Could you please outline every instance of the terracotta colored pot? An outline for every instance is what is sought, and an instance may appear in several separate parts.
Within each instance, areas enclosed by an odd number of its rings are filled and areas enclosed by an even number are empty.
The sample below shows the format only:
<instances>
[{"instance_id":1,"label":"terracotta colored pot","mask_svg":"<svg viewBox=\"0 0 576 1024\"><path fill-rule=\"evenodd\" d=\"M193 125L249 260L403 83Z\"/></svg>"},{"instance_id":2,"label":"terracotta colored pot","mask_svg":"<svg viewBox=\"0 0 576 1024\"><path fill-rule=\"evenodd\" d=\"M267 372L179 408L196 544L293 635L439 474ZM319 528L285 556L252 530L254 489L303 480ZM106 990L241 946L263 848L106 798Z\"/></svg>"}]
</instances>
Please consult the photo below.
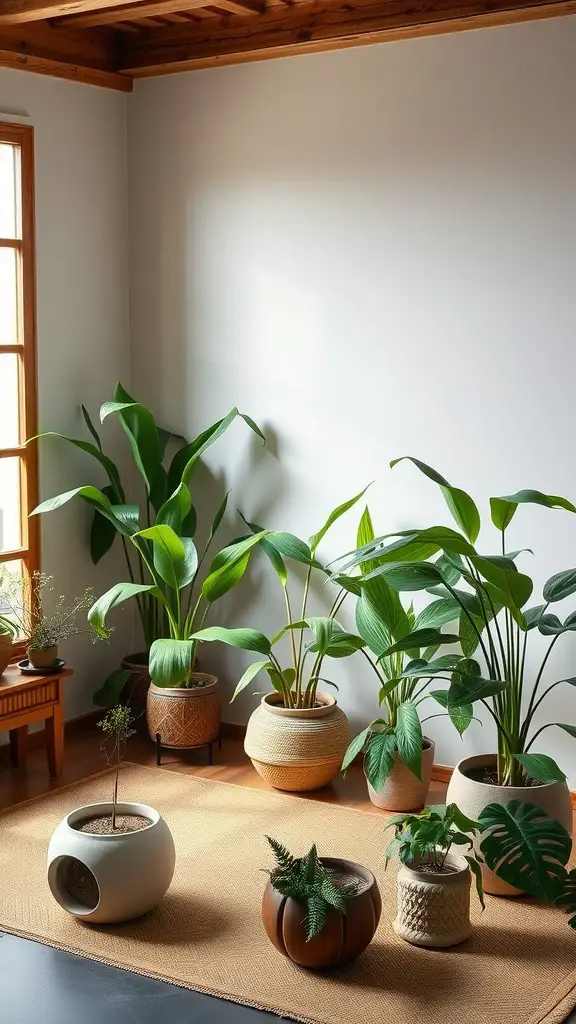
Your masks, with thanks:
<instances>
[{"instance_id":1,"label":"terracotta colored pot","mask_svg":"<svg viewBox=\"0 0 576 1024\"><path fill-rule=\"evenodd\" d=\"M12 659L12 655L13 645L12 636L9 634L0 633L0 676L2 675Z\"/></svg>"},{"instance_id":2,"label":"terracotta colored pot","mask_svg":"<svg viewBox=\"0 0 576 1024\"><path fill-rule=\"evenodd\" d=\"M471 935L470 908L470 893L471 877L468 865L464 858L450 853L445 863L458 869L449 874L434 873L421 868L413 868L402 865L398 873L397 888L397 914L393 927L396 935L417 946L444 948L455 945L467 939Z\"/></svg>"},{"instance_id":3,"label":"terracotta colored pot","mask_svg":"<svg viewBox=\"0 0 576 1024\"><path fill-rule=\"evenodd\" d=\"M155 741L156 734L160 734L162 747L178 749L194 748L212 742L219 735L221 715L221 706L218 682L216 676L193 672L190 679L205 682L206 685L189 688L163 688L151 683L148 691L147 702L147 724L151 739Z\"/></svg>"},{"instance_id":4,"label":"terracotta colored pot","mask_svg":"<svg viewBox=\"0 0 576 1024\"><path fill-rule=\"evenodd\" d=\"M307 942L302 922L306 912L305 905L277 892L269 880L264 891L262 907L262 918L268 938L281 953L300 966L310 968L325 968L347 963L364 951L374 937L381 915L381 897L375 878L369 870L354 862L333 858L321 858L325 866L364 880L368 886L361 892L347 901L346 915L332 907L329 911L327 923L321 934Z\"/></svg>"},{"instance_id":5,"label":"terracotta colored pot","mask_svg":"<svg viewBox=\"0 0 576 1024\"><path fill-rule=\"evenodd\" d=\"M287 791L306 791L318 789L329 784L338 773L348 742L348 721L332 696L324 693L317 693L318 707L311 709L288 709L283 707L280 694L270 693L264 696L259 706L253 713L248 723L245 739L244 748L258 773L275 788Z\"/></svg>"},{"instance_id":6,"label":"terracotta colored pot","mask_svg":"<svg viewBox=\"0 0 576 1024\"><path fill-rule=\"evenodd\" d=\"M56 664L58 657L58 649L57 645L53 645L52 647L40 650L31 648L27 649L28 660L31 667L41 670L46 669L53 668Z\"/></svg>"},{"instance_id":7,"label":"terracotta colored pot","mask_svg":"<svg viewBox=\"0 0 576 1024\"><path fill-rule=\"evenodd\" d=\"M422 751L422 780L418 779L400 759L396 753L394 766L389 776L381 790L377 791L368 783L368 790L371 801L377 806L385 810L397 812L405 812L421 810L425 805L427 793L430 785L435 749L435 743L430 739L424 736L424 740L427 745Z\"/></svg>"},{"instance_id":8,"label":"terracotta colored pot","mask_svg":"<svg viewBox=\"0 0 576 1024\"><path fill-rule=\"evenodd\" d=\"M467 776L466 772L475 769L496 766L497 759L495 754L485 754L465 758L458 763L454 770L447 790L446 801L456 803L462 812L476 821L483 809L490 803L495 803L505 806L512 800L519 800L523 803L530 803L539 807L559 823L572 835L572 810L570 794L566 782L561 782L525 787L507 787L479 782ZM522 891L513 887L482 865L483 882L485 891L494 895L507 896L519 895Z\"/></svg>"}]
</instances>

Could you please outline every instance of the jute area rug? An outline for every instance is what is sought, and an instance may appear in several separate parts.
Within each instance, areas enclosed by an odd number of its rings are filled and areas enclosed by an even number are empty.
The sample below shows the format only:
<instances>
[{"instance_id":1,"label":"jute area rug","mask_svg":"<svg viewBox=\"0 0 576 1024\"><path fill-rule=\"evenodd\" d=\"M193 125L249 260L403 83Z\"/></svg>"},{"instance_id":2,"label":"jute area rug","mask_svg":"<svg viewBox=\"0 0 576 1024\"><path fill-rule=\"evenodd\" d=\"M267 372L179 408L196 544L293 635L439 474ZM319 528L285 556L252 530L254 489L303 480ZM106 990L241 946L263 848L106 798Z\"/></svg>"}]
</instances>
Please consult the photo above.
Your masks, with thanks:
<instances>
[{"instance_id":1,"label":"jute area rug","mask_svg":"<svg viewBox=\"0 0 576 1024\"><path fill-rule=\"evenodd\" d=\"M53 901L44 878L48 839L59 820L74 807L108 798L110 778L102 774L14 808L0 816L0 929L113 965L313 1024L499 1024L559 1024L576 1005L576 941L563 913L525 901L488 898L484 915L473 900L474 936L461 946L444 952L415 948L395 937L391 927L395 906L395 870L384 871L385 817L281 794L192 778L165 770L126 765L121 775L121 798L149 803L164 815L174 834L178 862L172 887L157 909L132 924L92 927L71 917ZM383 917L373 944L353 965L330 972L312 973L295 967L270 945L261 925L260 904L265 877L259 869L272 864L263 834L272 834L300 855L316 841L321 854L346 857L364 863L376 873L383 897Z\"/></svg>"}]
</instances>

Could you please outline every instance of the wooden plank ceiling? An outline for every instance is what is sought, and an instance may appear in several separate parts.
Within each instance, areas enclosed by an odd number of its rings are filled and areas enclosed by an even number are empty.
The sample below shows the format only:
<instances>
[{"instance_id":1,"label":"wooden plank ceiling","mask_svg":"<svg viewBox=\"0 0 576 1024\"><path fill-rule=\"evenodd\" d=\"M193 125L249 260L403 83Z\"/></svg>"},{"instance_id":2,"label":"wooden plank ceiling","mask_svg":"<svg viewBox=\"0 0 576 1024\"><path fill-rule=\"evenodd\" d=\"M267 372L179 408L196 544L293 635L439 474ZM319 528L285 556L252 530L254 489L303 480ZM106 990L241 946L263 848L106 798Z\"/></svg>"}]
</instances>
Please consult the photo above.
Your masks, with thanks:
<instances>
[{"instance_id":1,"label":"wooden plank ceiling","mask_svg":"<svg viewBox=\"0 0 576 1024\"><path fill-rule=\"evenodd\" d=\"M339 48L403 38L559 16L576 13L576 0L381 0L215 0L211 4L204 0L0 0L0 66L14 67L130 92L134 78Z\"/></svg>"}]
</instances>

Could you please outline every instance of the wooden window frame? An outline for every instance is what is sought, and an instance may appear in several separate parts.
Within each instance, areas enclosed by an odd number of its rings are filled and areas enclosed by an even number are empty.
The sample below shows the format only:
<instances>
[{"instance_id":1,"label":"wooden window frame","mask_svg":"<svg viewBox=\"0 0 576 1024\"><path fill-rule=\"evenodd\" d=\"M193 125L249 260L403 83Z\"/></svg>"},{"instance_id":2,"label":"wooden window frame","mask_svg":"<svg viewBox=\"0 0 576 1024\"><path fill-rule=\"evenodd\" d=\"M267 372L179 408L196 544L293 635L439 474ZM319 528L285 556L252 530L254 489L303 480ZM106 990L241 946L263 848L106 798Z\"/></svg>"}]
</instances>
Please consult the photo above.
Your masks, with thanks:
<instances>
[{"instance_id":1,"label":"wooden window frame","mask_svg":"<svg viewBox=\"0 0 576 1024\"><path fill-rule=\"evenodd\" d=\"M20 461L20 493L21 547L0 553L0 564L20 559L27 577L40 568L40 529L37 516L30 518L29 514L38 505L38 465L37 442L26 445L26 439L34 437L38 433L36 347L35 216L34 157L34 129L30 126L0 121L0 143L7 143L18 147L20 154L20 199L21 238L0 238L0 247L14 249L17 262L17 341L13 344L0 346L0 353L14 353L19 357L18 370L19 406L19 444L12 448L0 448L0 458L18 457ZM21 657L25 652L25 641L17 641L14 646L14 657Z\"/></svg>"}]
</instances>

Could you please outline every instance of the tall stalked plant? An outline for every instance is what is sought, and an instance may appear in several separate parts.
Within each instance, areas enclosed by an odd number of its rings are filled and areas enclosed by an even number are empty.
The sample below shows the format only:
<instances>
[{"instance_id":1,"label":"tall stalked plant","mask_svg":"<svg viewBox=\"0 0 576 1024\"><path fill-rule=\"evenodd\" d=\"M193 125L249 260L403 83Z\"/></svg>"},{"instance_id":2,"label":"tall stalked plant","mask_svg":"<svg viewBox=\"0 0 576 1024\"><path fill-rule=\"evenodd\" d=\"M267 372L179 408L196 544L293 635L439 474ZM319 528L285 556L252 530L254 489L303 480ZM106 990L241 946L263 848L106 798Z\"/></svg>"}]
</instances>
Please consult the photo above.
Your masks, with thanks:
<instances>
[{"instance_id":1,"label":"tall stalked plant","mask_svg":"<svg viewBox=\"0 0 576 1024\"><path fill-rule=\"evenodd\" d=\"M247 649L265 655L264 659L250 665L237 684L232 700L249 685L258 673L266 671L274 688L281 696L285 708L309 709L314 707L319 683L334 684L322 676L322 666L325 657L346 658L365 645L364 639L347 631L336 618L353 584L345 578L332 597L329 613L325 616L313 616L308 614L313 574L317 573L323 583L330 578L329 570L316 558L317 547L333 524L359 501L366 489L333 510L320 530L306 543L291 533L262 531L260 527L245 521L254 536L261 537L260 546L270 561L282 586L287 621L271 639L258 631L217 627L202 630L194 635L197 639L207 641L220 641L234 647ZM306 569L299 606L299 617L294 619L294 606L289 571L285 559L303 564ZM289 639L291 657L289 666L283 667L273 649L287 634ZM245 537L241 543L250 543Z\"/></svg>"},{"instance_id":2,"label":"tall stalked plant","mask_svg":"<svg viewBox=\"0 0 576 1024\"><path fill-rule=\"evenodd\" d=\"M126 435L142 489L142 500L132 504L118 466L105 451L99 434L86 408L82 406L82 413L92 441L70 437L52 431L39 434L40 438L56 437L66 441L92 457L109 481L100 488L91 484L82 485L42 502L32 514L39 514L55 510L74 498L79 498L94 509L89 541L91 557L95 565L108 552L118 536L123 549L129 579L133 585L146 649L167 630L163 603L157 601L149 588L138 588L150 575L149 565L154 553L152 541L143 535L144 528L165 525L171 527L186 542L196 536L197 515L190 491L194 472L201 457L216 440L223 435L236 418L241 418L263 441L265 437L252 419L235 408L201 433L191 442L158 426L151 411L131 396L121 384L117 382L111 399L100 407L101 424L111 417L117 418ZM226 509L226 498L214 516L208 543L210 543ZM170 441L177 448L171 458L166 455ZM136 546L129 543L136 534L140 539ZM207 544L199 558L200 563L207 554Z\"/></svg>"},{"instance_id":3,"label":"tall stalked plant","mask_svg":"<svg viewBox=\"0 0 576 1024\"><path fill-rule=\"evenodd\" d=\"M461 657L450 666L426 652L414 658L403 671L400 678L440 679L449 683L449 688L431 692L462 733L472 720L474 702L480 702L492 717L498 732L498 776L500 785L522 786L529 777L543 783L565 780L565 775L552 758L532 750L537 737L553 724L576 738L576 725L554 721L534 730L534 716L551 690L563 682L576 686L576 678L556 680L542 690L544 674L551 651L562 634L576 630L576 610L562 621L548 610L553 604L576 593L576 568L554 574L543 586L543 602L527 607L534 588L532 578L517 569L516 560L522 552L507 550L507 530L520 504L532 504L576 513L576 508L569 500L530 489L490 499L492 523L499 532L499 554L479 554L474 545L480 531L480 513L472 498L425 464L409 456L409 460L439 486L461 532L443 526L407 530L373 540L358 550L339 569L340 574L373 559L377 564L354 581L362 587L374 579L382 579L396 592L427 591L437 597L454 600L458 608ZM551 640L537 673L529 676L526 665L529 632L536 629ZM404 637L405 645L418 638L409 634ZM479 653L483 666L473 656Z\"/></svg>"}]
</instances>

